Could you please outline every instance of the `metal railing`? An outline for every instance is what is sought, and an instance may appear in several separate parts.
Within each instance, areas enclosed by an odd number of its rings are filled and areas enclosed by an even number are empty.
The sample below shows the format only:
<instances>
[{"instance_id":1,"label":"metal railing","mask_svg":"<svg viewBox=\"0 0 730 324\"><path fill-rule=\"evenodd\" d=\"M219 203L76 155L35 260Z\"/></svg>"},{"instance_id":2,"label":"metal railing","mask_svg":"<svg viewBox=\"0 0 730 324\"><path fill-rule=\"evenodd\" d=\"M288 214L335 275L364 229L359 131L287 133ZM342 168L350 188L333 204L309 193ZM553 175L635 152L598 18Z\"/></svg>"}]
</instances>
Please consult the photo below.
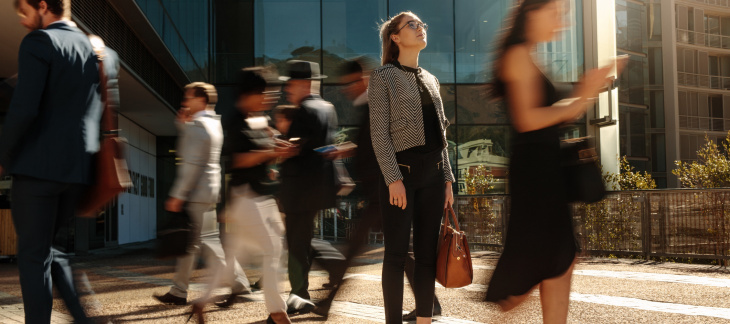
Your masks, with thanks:
<instances>
[{"instance_id":1,"label":"metal railing","mask_svg":"<svg viewBox=\"0 0 730 324\"><path fill-rule=\"evenodd\" d=\"M730 36L721 35L717 34L711 34L677 28L677 42L680 43L695 45L725 49L730 49Z\"/></svg>"},{"instance_id":2,"label":"metal railing","mask_svg":"<svg viewBox=\"0 0 730 324\"><path fill-rule=\"evenodd\" d=\"M730 77L707 75L693 73L681 72L677 72L678 78L678 84L681 86L685 86L703 88L723 90L730 90Z\"/></svg>"},{"instance_id":3,"label":"metal railing","mask_svg":"<svg viewBox=\"0 0 730 324\"><path fill-rule=\"evenodd\" d=\"M593 204L573 204L573 214L578 241L588 254L654 257L709 259L730 259L730 189L709 189L703 190L677 189L673 190L655 190L610 192L603 201ZM456 199L457 212L462 228L467 234L473 250L484 249L502 251L508 216L509 195L490 196L461 196Z\"/></svg>"},{"instance_id":4,"label":"metal railing","mask_svg":"<svg viewBox=\"0 0 730 324\"><path fill-rule=\"evenodd\" d=\"M730 8L730 1L728 0L683 0L686 2L690 2L702 4L717 6L721 7Z\"/></svg>"},{"instance_id":5,"label":"metal railing","mask_svg":"<svg viewBox=\"0 0 730 324\"><path fill-rule=\"evenodd\" d=\"M730 260L730 189L669 189L661 190L627 191L609 192L603 201L592 204L573 204L572 208L577 240L586 253L596 255L637 256L646 258L657 257L696 259ZM456 196L454 207L462 230L466 232L471 250L501 251L505 241L509 216L510 195L492 195ZM321 212L316 221L316 236L335 241L347 239L357 224L362 205L353 201L340 203L341 207Z\"/></svg>"}]
</instances>

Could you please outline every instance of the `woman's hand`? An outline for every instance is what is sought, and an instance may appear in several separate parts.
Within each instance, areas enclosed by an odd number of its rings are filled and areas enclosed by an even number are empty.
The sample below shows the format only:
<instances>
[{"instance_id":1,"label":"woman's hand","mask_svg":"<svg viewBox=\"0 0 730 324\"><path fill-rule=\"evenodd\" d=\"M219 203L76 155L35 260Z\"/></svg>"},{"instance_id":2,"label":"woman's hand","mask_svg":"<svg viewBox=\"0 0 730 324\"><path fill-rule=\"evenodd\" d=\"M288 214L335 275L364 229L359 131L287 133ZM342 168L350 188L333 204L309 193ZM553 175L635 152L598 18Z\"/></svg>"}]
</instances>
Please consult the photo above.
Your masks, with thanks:
<instances>
[{"instance_id":1,"label":"woman's hand","mask_svg":"<svg viewBox=\"0 0 730 324\"><path fill-rule=\"evenodd\" d=\"M596 98L601 88L611 81L608 75L611 71L613 69L613 65L600 68L591 70L585 73L585 74L579 83L576 93L577 93L578 97L586 99Z\"/></svg>"},{"instance_id":2,"label":"woman's hand","mask_svg":"<svg viewBox=\"0 0 730 324\"><path fill-rule=\"evenodd\" d=\"M454 201L452 182L446 182L445 185L445 201L444 208L445 210L448 206L452 206Z\"/></svg>"},{"instance_id":3,"label":"woman's hand","mask_svg":"<svg viewBox=\"0 0 730 324\"><path fill-rule=\"evenodd\" d=\"M390 195L390 199L389 200L391 205L397 206L405 210L407 204L406 197L406 193L404 185L401 179L393 182L388 186Z\"/></svg>"}]
</instances>

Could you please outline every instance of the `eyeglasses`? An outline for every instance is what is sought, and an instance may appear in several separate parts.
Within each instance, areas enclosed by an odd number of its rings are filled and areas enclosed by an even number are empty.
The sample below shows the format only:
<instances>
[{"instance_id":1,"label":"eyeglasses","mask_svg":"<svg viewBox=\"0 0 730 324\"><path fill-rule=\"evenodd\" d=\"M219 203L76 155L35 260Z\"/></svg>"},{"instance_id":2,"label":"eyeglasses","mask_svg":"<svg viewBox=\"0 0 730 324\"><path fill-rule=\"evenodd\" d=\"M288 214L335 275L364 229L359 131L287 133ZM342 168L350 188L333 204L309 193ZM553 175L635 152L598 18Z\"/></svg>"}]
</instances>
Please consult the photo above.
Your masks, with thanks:
<instances>
[{"instance_id":1,"label":"eyeglasses","mask_svg":"<svg viewBox=\"0 0 730 324\"><path fill-rule=\"evenodd\" d=\"M415 30L417 30L419 26L420 27L425 31L429 30L428 29L428 25L426 23L418 22L411 20L413 21L408 21L406 24L396 31L396 33L400 32L401 30L407 26L412 29Z\"/></svg>"}]
</instances>

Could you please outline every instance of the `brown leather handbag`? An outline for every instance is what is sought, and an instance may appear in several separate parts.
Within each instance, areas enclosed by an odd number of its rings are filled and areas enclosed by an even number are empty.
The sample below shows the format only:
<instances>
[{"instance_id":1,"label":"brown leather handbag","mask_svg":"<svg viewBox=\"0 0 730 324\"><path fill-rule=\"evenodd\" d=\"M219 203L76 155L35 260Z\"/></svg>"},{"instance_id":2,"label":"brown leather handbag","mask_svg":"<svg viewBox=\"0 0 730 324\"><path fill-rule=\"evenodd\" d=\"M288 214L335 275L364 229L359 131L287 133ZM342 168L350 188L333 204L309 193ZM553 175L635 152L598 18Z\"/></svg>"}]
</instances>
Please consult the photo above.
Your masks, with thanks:
<instances>
[{"instance_id":1,"label":"brown leather handbag","mask_svg":"<svg viewBox=\"0 0 730 324\"><path fill-rule=\"evenodd\" d=\"M97 36L89 35L90 40L97 55L103 110L101 128L103 137L100 144L100 150L94 155L96 172L94 182L80 202L77 214L82 217L95 218L103 207L119 194L132 186L132 182L124 155L126 143L126 139L119 137L115 124L116 113L110 106L107 85L107 76L105 72L103 62L105 49L103 41Z\"/></svg>"},{"instance_id":2,"label":"brown leather handbag","mask_svg":"<svg viewBox=\"0 0 730 324\"><path fill-rule=\"evenodd\" d=\"M457 218L452 207L450 205L444 209L444 221L441 231L439 241L436 276L437 281L443 286L447 288L458 288L466 286L472 283L473 277L473 273L472 262L465 232L460 230ZM449 214L453 220L453 228L449 223Z\"/></svg>"}]
</instances>

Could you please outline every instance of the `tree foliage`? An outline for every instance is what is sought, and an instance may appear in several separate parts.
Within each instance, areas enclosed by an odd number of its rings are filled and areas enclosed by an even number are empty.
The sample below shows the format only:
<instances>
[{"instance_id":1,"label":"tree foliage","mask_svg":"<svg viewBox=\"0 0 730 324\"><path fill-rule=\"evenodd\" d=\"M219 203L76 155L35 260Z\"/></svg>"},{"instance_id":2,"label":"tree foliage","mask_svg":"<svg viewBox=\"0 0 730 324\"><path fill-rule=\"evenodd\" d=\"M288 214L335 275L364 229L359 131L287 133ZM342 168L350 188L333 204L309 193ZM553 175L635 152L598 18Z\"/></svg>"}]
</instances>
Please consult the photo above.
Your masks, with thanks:
<instances>
[{"instance_id":1,"label":"tree foliage","mask_svg":"<svg viewBox=\"0 0 730 324\"><path fill-rule=\"evenodd\" d=\"M697 151L698 161L687 162L675 161L677 168L671 172L677 176L684 187L695 188L709 188L730 187L730 132L728 132L726 139L719 144L711 140L705 134L705 144Z\"/></svg>"},{"instance_id":2,"label":"tree foliage","mask_svg":"<svg viewBox=\"0 0 730 324\"><path fill-rule=\"evenodd\" d=\"M650 174L645 171L643 173L639 171L635 171L635 167L631 166L626 156L619 159L620 167L620 172L616 173L604 172L604 180L606 183L611 185L612 189L617 191L632 190L639 190L656 189L656 183Z\"/></svg>"}]
</instances>

